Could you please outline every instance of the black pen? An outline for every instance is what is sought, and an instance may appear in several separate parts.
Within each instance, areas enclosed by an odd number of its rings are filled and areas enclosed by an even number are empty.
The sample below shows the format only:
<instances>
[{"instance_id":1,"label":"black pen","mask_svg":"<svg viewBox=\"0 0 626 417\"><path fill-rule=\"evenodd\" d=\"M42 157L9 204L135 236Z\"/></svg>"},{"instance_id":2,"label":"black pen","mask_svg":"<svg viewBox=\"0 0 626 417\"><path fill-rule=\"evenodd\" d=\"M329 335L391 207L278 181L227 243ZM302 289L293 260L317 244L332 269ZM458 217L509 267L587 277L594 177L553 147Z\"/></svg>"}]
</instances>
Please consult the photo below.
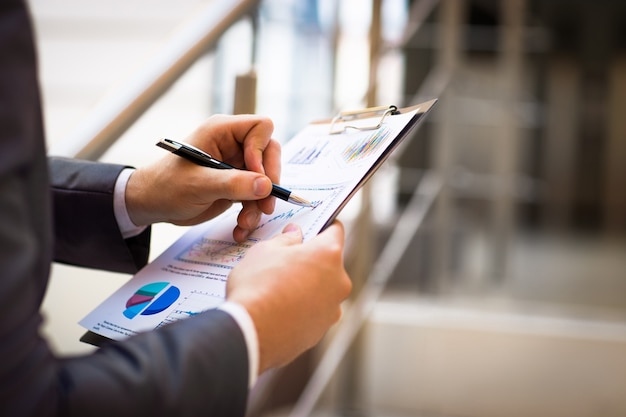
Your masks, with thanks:
<instances>
[{"instance_id":1,"label":"black pen","mask_svg":"<svg viewBox=\"0 0 626 417\"><path fill-rule=\"evenodd\" d=\"M238 169L214 158L209 154L191 145L165 138L158 141L156 145L169 151L194 163L203 166L218 169ZM313 207L312 203L300 197L293 195L291 191L273 183L272 188L271 195L293 204L305 207Z\"/></svg>"}]
</instances>

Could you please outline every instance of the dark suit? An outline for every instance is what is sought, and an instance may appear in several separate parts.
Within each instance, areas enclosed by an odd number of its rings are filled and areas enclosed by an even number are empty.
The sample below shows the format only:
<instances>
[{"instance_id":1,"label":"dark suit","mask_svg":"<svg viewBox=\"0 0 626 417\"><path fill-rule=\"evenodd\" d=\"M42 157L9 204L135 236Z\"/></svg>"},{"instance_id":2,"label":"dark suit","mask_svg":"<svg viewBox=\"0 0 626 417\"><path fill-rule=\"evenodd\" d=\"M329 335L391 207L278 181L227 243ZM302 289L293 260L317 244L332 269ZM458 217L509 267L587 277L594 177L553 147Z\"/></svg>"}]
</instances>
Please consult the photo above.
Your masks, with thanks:
<instances>
[{"instance_id":1,"label":"dark suit","mask_svg":"<svg viewBox=\"0 0 626 417\"><path fill-rule=\"evenodd\" d=\"M216 310L122 342L106 345L94 354L82 357L62 358L55 356L39 334L42 318L39 310L48 280L50 264L53 259L73 264L132 273L146 262L149 240L149 230L137 237L124 241L120 234L113 213L112 198L113 186L121 166L54 159L50 160L50 177L45 153L36 70L36 62L29 20L23 2L19 0L1 0L0 5L0 416L153 416L176 415L236 416L244 414L247 394L248 370L246 347L242 333L233 319L226 313ZM67 302L71 303L73 295L68 287Z\"/></svg>"}]
</instances>

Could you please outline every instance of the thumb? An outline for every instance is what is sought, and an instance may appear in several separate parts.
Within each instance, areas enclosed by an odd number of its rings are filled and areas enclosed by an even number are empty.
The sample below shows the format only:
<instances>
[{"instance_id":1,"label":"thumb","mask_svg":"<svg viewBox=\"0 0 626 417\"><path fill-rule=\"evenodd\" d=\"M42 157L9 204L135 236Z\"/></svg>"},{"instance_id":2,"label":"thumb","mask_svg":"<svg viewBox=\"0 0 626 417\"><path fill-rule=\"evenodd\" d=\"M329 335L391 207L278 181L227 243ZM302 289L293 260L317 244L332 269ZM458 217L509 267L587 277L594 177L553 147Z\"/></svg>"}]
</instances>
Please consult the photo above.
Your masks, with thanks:
<instances>
[{"instance_id":1,"label":"thumb","mask_svg":"<svg viewBox=\"0 0 626 417\"><path fill-rule=\"evenodd\" d=\"M324 247L328 249L339 250L343 250L344 243L345 237L345 232L343 224L339 221L335 220L332 224L316 236L310 241L311 244L318 245Z\"/></svg>"},{"instance_id":2,"label":"thumb","mask_svg":"<svg viewBox=\"0 0 626 417\"><path fill-rule=\"evenodd\" d=\"M257 200L267 197L270 193L272 189L272 182L266 175L243 170L233 169L231 170L206 170L210 171L213 187L212 194L217 197L230 200L241 201Z\"/></svg>"},{"instance_id":3,"label":"thumb","mask_svg":"<svg viewBox=\"0 0 626 417\"><path fill-rule=\"evenodd\" d=\"M279 242L286 246L297 244L302 242L303 238L302 230L296 223L290 223L284 227L281 233L275 236L272 240Z\"/></svg>"}]
</instances>

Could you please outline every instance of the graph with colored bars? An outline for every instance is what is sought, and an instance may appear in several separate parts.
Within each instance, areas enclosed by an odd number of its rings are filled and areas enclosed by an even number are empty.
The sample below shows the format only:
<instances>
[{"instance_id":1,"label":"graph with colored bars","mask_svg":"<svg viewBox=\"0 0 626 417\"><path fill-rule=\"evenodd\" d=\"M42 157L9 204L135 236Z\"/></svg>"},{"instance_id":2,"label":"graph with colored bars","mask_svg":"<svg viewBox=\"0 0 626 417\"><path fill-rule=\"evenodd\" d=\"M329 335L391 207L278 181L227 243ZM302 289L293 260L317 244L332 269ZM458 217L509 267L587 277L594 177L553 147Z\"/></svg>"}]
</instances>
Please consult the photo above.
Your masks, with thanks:
<instances>
[{"instance_id":1,"label":"graph with colored bars","mask_svg":"<svg viewBox=\"0 0 626 417\"><path fill-rule=\"evenodd\" d=\"M369 133L362 139L357 140L344 149L342 155L345 161L349 163L365 158L372 154L385 140L389 135L390 132L388 128L383 126L373 133Z\"/></svg>"},{"instance_id":2,"label":"graph with colored bars","mask_svg":"<svg viewBox=\"0 0 626 417\"><path fill-rule=\"evenodd\" d=\"M203 291L193 290L187 296L179 298L180 300L175 307L163 320L157 327L157 328L179 320L191 317L216 307L224 301L224 296L219 294Z\"/></svg>"},{"instance_id":3,"label":"graph with colored bars","mask_svg":"<svg viewBox=\"0 0 626 417\"><path fill-rule=\"evenodd\" d=\"M217 240L202 237L180 254L176 259L185 262L209 265L228 265L232 266L241 260L249 247L248 245L233 242Z\"/></svg>"}]
</instances>

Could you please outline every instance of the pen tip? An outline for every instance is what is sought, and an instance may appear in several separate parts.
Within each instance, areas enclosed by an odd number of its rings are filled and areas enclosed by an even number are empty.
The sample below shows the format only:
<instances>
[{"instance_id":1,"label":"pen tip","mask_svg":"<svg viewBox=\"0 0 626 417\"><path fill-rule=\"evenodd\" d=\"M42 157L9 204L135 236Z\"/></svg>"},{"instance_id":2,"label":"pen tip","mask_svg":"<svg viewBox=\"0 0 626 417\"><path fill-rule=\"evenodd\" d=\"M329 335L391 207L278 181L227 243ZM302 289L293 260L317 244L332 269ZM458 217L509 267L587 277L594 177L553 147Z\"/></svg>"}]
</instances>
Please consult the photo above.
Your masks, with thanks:
<instances>
[{"instance_id":1,"label":"pen tip","mask_svg":"<svg viewBox=\"0 0 626 417\"><path fill-rule=\"evenodd\" d=\"M303 198L294 195L290 195L289 197L289 201L294 204L305 207L313 207L313 204L307 200Z\"/></svg>"}]
</instances>

